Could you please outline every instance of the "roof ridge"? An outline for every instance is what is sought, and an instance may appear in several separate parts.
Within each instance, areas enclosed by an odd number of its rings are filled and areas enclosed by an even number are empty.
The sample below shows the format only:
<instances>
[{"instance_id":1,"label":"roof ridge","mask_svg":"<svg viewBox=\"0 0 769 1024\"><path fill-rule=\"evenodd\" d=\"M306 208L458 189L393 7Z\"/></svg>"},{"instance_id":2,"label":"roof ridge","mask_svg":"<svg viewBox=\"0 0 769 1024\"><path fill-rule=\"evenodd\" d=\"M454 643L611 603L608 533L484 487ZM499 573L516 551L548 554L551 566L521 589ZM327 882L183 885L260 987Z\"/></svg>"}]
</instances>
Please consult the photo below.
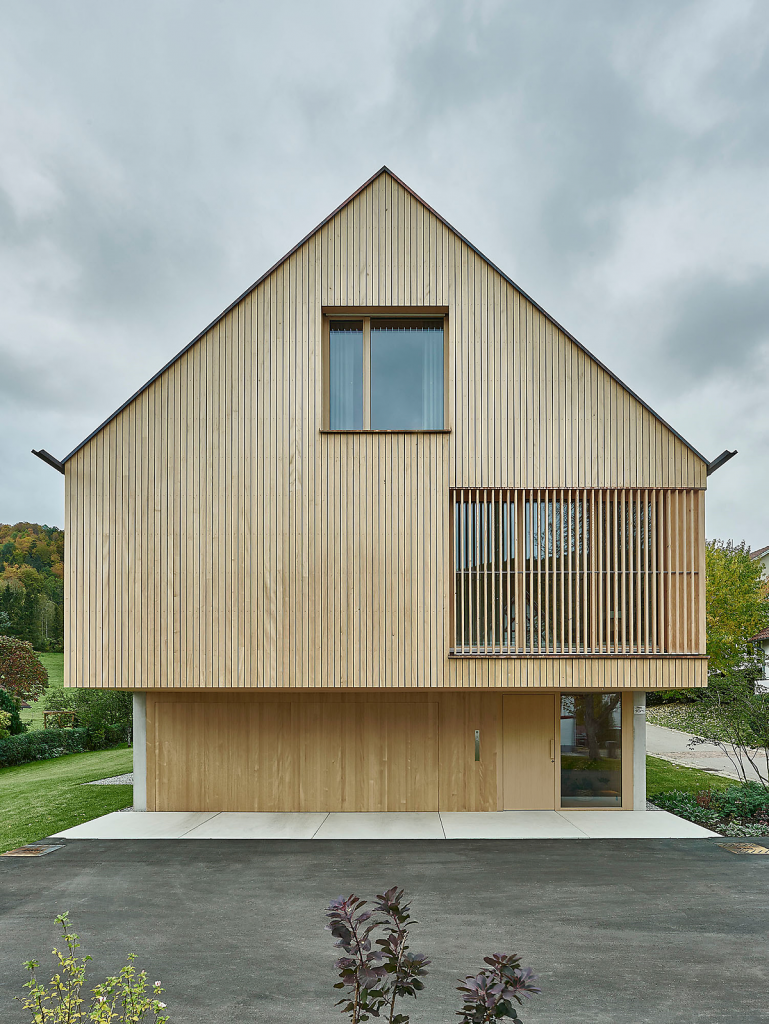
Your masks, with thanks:
<instances>
[{"instance_id":1,"label":"roof ridge","mask_svg":"<svg viewBox=\"0 0 769 1024\"><path fill-rule=\"evenodd\" d=\"M709 462L699 451L613 372L512 279L390 169L384 164L378 170L244 291L186 345L169 360L144 384L59 462L62 467L113 420L227 315L342 210L383 174L387 174L434 216L529 302L560 331L676 437L691 451L709 467Z\"/></svg>"}]
</instances>

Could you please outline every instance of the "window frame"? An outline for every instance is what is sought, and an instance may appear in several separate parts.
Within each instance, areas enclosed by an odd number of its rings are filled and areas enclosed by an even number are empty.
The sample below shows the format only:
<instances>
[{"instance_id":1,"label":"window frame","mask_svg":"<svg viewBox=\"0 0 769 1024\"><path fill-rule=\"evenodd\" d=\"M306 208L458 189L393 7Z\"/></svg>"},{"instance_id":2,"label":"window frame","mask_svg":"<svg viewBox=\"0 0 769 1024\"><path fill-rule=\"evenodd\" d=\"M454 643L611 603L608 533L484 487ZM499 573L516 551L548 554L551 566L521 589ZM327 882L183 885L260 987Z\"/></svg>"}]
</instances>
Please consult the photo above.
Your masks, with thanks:
<instances>
[{"instance_id":1,"label":"window frame","mask_svg":"<svg viewBox=\"0 0 769 1024\"><path fill-rule=\"evenodd\" d=\"M323 307L322 356L322 416L320 432L334 434L444 434L452 432L449 423L449 352L448 307ZM443 332L443 428L371 428L371 319L414 320L434 320L441 323ZM330 428L330 325L332 321L344 320L363 323L363 426L359 428Z\"/></svg>"}]
</instances>

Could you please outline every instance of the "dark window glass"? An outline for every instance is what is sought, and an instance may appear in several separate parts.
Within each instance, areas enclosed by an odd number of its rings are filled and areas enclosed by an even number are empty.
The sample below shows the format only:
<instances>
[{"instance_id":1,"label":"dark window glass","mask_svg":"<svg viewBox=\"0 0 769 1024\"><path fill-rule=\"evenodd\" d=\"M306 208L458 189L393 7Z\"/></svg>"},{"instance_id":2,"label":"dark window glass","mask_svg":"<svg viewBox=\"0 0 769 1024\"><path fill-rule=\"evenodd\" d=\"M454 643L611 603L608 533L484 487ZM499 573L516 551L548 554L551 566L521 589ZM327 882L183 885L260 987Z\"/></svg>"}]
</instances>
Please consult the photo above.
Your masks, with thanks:
<instances>
[{"instance_id":1,"label":"dark window glass","mask_svg":"<svg viewBox=\"0 0 769 1024\"><path fill-rule=\"evenodd\" d=\"M429 321L390 322L371 320L371 428L396 430L419 429L442 429L444 424L443 343L443 325Z\"/></svg>"},{"instance_id":2,"label":"dark window glass","mask_svg":"<svg viewBox=\"0 0 769 1024\"><path fill-rule=\"evenodd\" d=\"M621 694L587 694L583 695L561 695L561 803L563 808L592 807L621 807L622 772L621 767Z\"/></svg>"},{"instance_id":3,"label":"dark window glass","mask_svg":"<svg viewBox=\"0 0 769 1024\"><path fill-rule=\"evenodd\" d=\"M334 429L361 429L363 425L363 329L362 322L332 321L330 325L329 358L329 428Z\"/></svg>"}]
</instances>

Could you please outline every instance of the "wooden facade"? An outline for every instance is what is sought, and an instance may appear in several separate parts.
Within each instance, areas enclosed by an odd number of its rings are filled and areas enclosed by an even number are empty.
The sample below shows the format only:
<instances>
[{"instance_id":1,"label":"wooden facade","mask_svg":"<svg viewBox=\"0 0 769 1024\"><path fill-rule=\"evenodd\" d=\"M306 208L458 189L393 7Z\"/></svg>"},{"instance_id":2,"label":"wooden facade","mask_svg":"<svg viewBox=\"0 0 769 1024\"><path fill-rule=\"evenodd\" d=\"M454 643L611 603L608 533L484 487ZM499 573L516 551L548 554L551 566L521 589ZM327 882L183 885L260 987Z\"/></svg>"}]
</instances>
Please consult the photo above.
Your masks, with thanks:
<instances>
[{"instance_id":1,"label":"wooden facade","mask_svg":"<svg viewBox=\"0 0 769 1024\"><path fill-rule=\"evenodd\" d=\"M66 460L66 685L151 690L315 690L326 700L332 691L494 688L664 688L705 685L703 496L708 463L432 210L385 169L320 226ZM671 519L661 550L654 546L654 573L668 572L667 589L646 589L644 600L666 601L665 610L619 644L562 644L552 649L464 650L455 634L454 495L468 489L588 493L654 494L655 516ZM431 432L353 432L324 430L323 338L328 316L439 313L446 321L446 430Z\"/></svg>"}]
</instances>

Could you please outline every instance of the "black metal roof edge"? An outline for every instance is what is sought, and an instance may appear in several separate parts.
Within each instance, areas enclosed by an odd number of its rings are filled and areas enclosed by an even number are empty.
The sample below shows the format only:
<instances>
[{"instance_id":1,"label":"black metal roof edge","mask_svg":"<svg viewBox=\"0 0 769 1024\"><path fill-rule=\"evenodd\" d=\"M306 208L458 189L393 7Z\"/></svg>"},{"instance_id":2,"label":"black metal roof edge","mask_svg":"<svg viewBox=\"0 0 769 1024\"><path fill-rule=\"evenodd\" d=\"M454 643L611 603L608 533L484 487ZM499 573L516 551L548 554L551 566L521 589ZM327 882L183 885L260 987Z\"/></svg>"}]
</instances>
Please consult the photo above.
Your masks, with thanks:
<instances>
[{"instance_id":1,"label":"black metal roof edge","mask_svg":"<svg viewBox=\"0 0 769 1024\"><path fill-rule=\"evenodd\" d=\"M64 475L65 471L63 463L50 454L44 449L39 450L32 450L31 453L53 468L57 470Z\"/></svg>"},{"instance_id":2,"label":"black metal roof edge","mask_svg":"<svg viewBox=\"0 0 769 1024\"><path fill-rule=\"evenodd\" d=\"M707 475L711 475L713 473L731 459L738 454L737 450L733 451L726 450L718 456L712 462L708 463Z\"/></svg>"},{"instance_id":3,"label":"black metal roof edge","mask_svg":"<svg viewBox=\"0 0 769 1024\"><path fill-rule=\"evenodd\" d=\"M386 164L378 170L254 282L144 384L67 455L60 461L62 466L79 451L126 408L194 345L199 341L244 299L295 253L314 235L331 221L343 209L384 173L388 174L407 192L412 196L507 282L513 287L575 345L588 356L631 396L709 467L711 463L689 442L588 349L471 242L394 173Z\"/></svg>"}]
</instances>

